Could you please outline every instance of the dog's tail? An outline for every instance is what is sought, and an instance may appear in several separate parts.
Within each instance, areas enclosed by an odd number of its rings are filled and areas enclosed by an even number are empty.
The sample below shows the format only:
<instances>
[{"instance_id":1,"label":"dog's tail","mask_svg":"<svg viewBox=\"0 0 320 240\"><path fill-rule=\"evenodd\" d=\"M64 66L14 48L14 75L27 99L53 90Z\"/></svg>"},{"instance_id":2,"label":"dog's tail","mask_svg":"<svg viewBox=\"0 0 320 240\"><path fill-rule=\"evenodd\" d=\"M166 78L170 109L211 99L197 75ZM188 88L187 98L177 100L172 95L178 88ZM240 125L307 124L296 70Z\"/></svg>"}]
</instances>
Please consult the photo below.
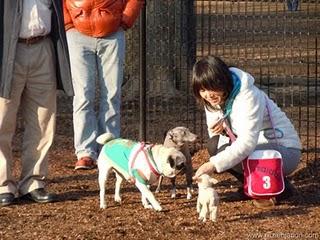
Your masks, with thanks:
<instances>
[{"instance_id":1,"label":"dog's tail","mask_svg":"<svg viewBox=\"0 0 320 240\"><path fill-rule=\"evenodd\" d=\"M97 142L102 145L115 138L113 134L111 133L103 133L105 134L101 134L98 138L97 136L96 142Z\"/></svg>"}]
</instances>

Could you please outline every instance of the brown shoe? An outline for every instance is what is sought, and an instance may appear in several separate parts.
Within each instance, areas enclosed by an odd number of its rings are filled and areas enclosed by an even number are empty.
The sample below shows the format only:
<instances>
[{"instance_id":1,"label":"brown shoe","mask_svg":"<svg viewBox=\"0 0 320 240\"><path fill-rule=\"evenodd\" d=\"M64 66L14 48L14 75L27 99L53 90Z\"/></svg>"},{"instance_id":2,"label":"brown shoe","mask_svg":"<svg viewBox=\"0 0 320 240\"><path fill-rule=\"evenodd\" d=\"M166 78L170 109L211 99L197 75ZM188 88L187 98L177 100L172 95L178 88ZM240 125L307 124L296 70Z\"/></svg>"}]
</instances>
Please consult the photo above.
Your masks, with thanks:
<instances>
[{"instance_id":1,"label":"brown shoe","mask_svg":"<svg viewBox=\"0 0 320 240\"><path fill-rule=\"evenodd\" d=\"M252 200L253 205L258 208L263 209L269 209L274 208L277 203L276 198L272 197L274 198L266 199L256 199Z\"/></svg>"},{"instance_id":2,"label":"brown shoe","mask_svg":"<svg viewBox=\"0 0 320 240\"><path fill-rule=\"evenodd\" d=\"M87 170L91 169L96 168L96 164L95 162L92 158L88 157L83 157L81 158L77 161L75 166L75 170Z\"/></svg>"}]
</instances>

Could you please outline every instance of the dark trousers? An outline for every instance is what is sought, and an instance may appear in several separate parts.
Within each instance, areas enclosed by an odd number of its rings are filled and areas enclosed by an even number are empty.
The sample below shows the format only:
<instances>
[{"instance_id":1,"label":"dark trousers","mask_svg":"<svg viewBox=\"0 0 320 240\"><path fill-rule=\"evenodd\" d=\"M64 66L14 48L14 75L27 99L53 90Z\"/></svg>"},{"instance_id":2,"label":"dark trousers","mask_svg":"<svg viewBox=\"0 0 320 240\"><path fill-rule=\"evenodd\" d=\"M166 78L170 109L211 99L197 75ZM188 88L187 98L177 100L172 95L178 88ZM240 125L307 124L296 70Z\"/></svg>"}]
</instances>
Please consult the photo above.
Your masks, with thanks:
<instances>
[{"instance_id":1,"label":"dark trousers","mask_svg":"<svg viewBox=\"0 0 320 240\"><path fill-rule=\"evenodd\" d=\"M208 152L210 156L210 157L214 156L225 149L226 147L230 145L231 144L225 144L221 146L218 148L219 137L221 136L217 135L210 138L207 142L206 147ZM230 169L226 171L236 178L236 179L242 183L243 183L243 174L242 174L238 172L233 169Z\"/></svg>"},{"instance_id":2,"label":"dark trousers","mask_svg":"<svg viewBox=\"0 0 320 240\"><path fill-rule=\"evenodd\" d=\"M298 9L298 5L299 1L297 0L287 0L287 6L289 11L297 11Z\"/></svg>"}]
</instances>

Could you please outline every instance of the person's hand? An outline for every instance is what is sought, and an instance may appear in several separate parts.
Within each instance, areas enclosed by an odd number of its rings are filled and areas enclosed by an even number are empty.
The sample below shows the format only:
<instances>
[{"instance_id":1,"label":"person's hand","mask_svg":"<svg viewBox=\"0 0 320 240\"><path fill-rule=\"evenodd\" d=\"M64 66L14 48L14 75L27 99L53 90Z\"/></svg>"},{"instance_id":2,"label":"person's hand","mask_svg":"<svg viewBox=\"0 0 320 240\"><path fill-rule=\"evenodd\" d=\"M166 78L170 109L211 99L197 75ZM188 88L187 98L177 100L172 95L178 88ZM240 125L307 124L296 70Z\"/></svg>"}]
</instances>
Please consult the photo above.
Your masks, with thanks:
<instances>
[{"instance_id":1,"label":"person's hand","mask_svg":"<svg viewBox=\"0 0 320 240\"><path fill-rule=\"evenodd\" d=\"M213 126L209 127L209 131L215 135L220 135L224 130L224 119L221 119L217 121Z\"/></svg>"},{"instance_id":2,"label":"person's hand","mask_svg":"<svg viewBox=\"0 0 320 240\"><path fill-rule=\"evenodd\" d=\"M205 163L199 167L195 174L195 177L194 175L193 180L197 180L202 174L209 174L209 175L213 173L215 170L214 164L210 162L207 162Z\"/></svg>"}]
</instances>

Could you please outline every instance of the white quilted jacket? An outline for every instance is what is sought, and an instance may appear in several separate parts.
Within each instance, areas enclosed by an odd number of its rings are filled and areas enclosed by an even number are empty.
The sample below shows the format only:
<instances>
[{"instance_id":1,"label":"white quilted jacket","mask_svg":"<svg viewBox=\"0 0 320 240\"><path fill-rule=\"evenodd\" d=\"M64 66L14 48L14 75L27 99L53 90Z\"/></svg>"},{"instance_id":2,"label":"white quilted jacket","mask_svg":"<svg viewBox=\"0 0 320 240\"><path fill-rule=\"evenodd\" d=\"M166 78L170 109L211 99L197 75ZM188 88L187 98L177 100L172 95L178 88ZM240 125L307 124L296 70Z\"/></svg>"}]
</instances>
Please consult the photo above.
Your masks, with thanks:
<instances>
[{"instance_id":1,"label":"white quilted jacket","mask_svg":"<svg viewBox=\"0 0 320 240\"><path fill-rule=\"evenodd\" d=\"M284 113L269 97L265 98L266 94L254 85L254 78L249 74L237 68L229 68L237 75L241 81L241 86L240 91L236 97L233 104L231 113L229 116L232 130L237 136L237 140L223 151L212 157L210 160L215 166L217 172L222 172L233 167L239 163L250 154L253 152L257 144L268 143L274 143L273 132L266 107L266 98L270 108L279 144L286 147L301 149L301 144L298 135L291 122ZM223 114L219 111L211 112L205 109L208 128L213 125ZM209 131L210 138L213 134Z\"/></svg>"}]
</instances>

